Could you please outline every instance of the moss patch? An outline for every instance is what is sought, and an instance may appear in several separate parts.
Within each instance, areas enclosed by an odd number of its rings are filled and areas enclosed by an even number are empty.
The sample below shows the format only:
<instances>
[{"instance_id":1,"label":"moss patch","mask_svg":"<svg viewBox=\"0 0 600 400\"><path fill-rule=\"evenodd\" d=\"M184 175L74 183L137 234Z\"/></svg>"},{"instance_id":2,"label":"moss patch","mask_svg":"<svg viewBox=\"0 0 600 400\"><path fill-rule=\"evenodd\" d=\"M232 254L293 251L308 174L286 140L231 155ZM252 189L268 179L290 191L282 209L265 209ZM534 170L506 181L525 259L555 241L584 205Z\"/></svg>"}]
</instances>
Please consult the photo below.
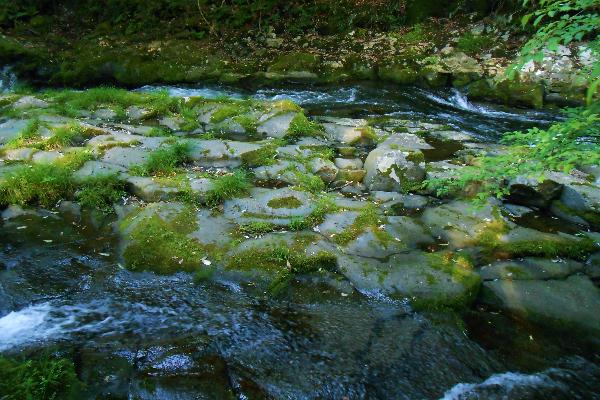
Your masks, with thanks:
<instances>
[{"instance_id":1,"label":"moss patch","mask_svg":"<svg viewBox=\"0 0 600 400\"><path fill-rule=\"evenodd\" d=\"M287 197L271 199L267 204L269 207L278 209L282 208L291 209L298 208L302 206L302 202L292 195Z\"/></svg>"},{"instance_id":2,"label":"moss patch","mask_svg":"<svg viewBox=\"0 0 600 400\"><path fill-rule=\"evenodd\" d=\"M337 244L345 245L359 237L364 232L370 228L378 240L384 243L388 243L392 238L390 234L382 228L380 226L385 222L385 218L380 216L377 211L377 207L372 204L368 204L365 208L363 208L351 226L333 237L333 239Z\"/></svg>"}]
</instances>

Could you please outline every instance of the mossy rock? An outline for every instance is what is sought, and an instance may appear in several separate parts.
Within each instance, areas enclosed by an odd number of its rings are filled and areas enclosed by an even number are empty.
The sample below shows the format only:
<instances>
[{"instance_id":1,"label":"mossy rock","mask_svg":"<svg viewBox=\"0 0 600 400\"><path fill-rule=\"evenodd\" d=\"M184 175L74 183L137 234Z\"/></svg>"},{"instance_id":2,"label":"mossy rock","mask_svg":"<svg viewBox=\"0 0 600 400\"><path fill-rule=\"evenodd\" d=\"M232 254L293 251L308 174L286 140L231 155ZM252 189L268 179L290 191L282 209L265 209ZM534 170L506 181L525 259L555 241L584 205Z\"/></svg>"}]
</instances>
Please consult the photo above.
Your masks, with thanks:
<instances>
[{"instance_id":1,"label":"mossy rock","mask_svg":"<svg viewBox=\"0 0 600 400\"><path fill-rule=\"evenodd\" d=\"M539 109L543 108L544 102L544 87L542 83L536 82L523 82L518 79L512 80L507 79L497 82L489 79L485 79L474 82L468 86L468 95L473 98L501 102L508 105L520 105Z\"/></svg>"},{"instance_id":2,"label":"mossy rock","mask_svg":"<svg viewBox=\"0 0 600 400\"><path fill-rule=\"evenodd\" d=\"M393 65L389 66L381 66L378 72L379 78L383 80L393 82L402 85L407 85L416 83L419 79L419 73L414 69L409 67L397 65Z\"/></svg>"},{"instance_id":3,"label":"mossy rock","mask_svg":"<svg viewBox=\"0 0 600 400\"><path fill-rule=\"evenodd\" d=\"M361 292L371 294L380 294L399 299L407 299L417 308L435 309L442 307L455 307L460 308L468 305L476 298L480 284L480 278L473 270L472 262L465 256L452 253L426 253L418 251L391 256L388 261L379 262L369 258L346 256L340 259L340 270L354 285Z\"/></svg>"},{"instance_id":4,"label":"mossy rock","mask_svg":"<svg viewBox=\"0 0 600 400\"><path fill-rule=\"evenodd\" d=\"M192 272L198 270L202 264L202 259L210 255L209 249L188 236L198 228L196 212L190 207L179 203L153 203L142 209L132 212L120 222L119 228L122 238L122 254L126 268L135 271L150 271L160 274L170 274L181 271Z\"/></svg>"},{"instance_id":5,"label":"mossy rock","mask_svg":"<svg viewBox=\"0 0 600 400\"><path fill-rule=\"evenodd\" d=\"M268 67L268 72L285 73L295 71L304 71L315 72L318 68L320 61L319 56L309 53L298 52L281 55Z\"/></svg>"}]
</instances>

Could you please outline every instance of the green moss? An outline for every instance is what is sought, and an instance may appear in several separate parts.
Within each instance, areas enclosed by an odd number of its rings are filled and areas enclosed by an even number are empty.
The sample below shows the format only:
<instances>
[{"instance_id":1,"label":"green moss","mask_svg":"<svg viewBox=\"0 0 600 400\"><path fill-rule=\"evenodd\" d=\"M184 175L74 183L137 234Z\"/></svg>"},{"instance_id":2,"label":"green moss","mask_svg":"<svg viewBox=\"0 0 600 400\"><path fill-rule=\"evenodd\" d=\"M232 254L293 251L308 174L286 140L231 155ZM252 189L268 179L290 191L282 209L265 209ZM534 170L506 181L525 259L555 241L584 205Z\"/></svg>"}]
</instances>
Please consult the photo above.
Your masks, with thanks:
<instances>
[{"instance_id":1,"label":"green moss","mask_svg":"<svg viewBox=\"0 0 600 400\"><path fill-rule=\"evenodd\" d=\"M82 206L93 210L97 210L103 213L108 214L114 212L113 203L119 201L122 197L126 195L125 188L125 183L119 179L117 175L106 175L91 177L82 182L80 189L76 192L76 197Z\"/></svg>"},{"instance_id":2,"label":"green moss","mask_svg":"<svg viewBox=\"0 0 600 400\"><path fill-rule=\"evenodd\" d=\"M36 399L34 400L81 399L83 384L77 377L74 364L70 360L46 356L39 358L24 361L0 357L0 398L8 400Z\"/></svg>"},{"instance_id":3,"label":"green moss","mask_svg":"<svg viewBox=\"0 0 600 400\"><path fill-rule=\"evenodd\" d=\"M287 197L271 199L267 204L269 207L278 209L280 208L293 209L302 206L302 202L292 195Z\"/></svg>"},{"instance_id":4,"label":"green moss","mask_svg":"<svg viewBox=\"0 0 600 400\"><path fill-rule=\"evenodd\" d=\"M81 144L87 131L80 125L76 123L72 123L52 129L52 136L44 141L41 146L45 150L54 150L76 145Z\"/></svg>"},{"instance_id":5,"label":"green moss","mask_svg":"<svg viewBox=\"0 0 600 400\"><path fill-rule=\"evenodd\" d=\"M303 250L300 244L289 245L284 242L263 247L247 249L234 255L228 264L228 268L236 269L259 270L264 271L271 274L272 278L269 287L269 294L276 295L286 288L295 275L300 274L304 274L324 270L335 270L337 266L337 257L333 254L328 252L322 251L312 255L307 255Z\"/></svg>"},{"instance_id":6,"label":"green moss","mask_svg":"<svg viewBox=\"0 0 600 400\"><path fill-rule=\"evenodd\" d=\"M201 263L201 259L209 253L196 241L187 237L185 233L173 228L173 224L168 224L157 215L153 215L136 222L135 226L127 236L128 243L123 255L127 269L134 271L150 271L160 274L170 274L180 271L191 272L197 270Z\"/></svg>"},{"instance_id":7,"label":"green moss","mask_svg":"<svg viewBox=\"0 0 600 400\"><path fill-rule=\"evenodd\" d=\"M95 158L94 154L91 149L85 148L79 148L65 154L64 156L56 160L54 164L62 168L65 168L70 171L75 171L82 167L86 162Z\"/></svg>"},{"instance_id":8,"label":"green moss","mask_svg":"<svg viewBox=\"0 0 600 400\"><path fill-rule=\"evenodd\" d=\"M331 197L327 196L321 196L316 202L315 207L308 216L301 218L293 218L289 225L289 229L293 231L298 231L310 229L324 221L325 215L338 211L339 207L335 203Z\"/></svg>"},{"instance_id":9,"label":"green moss","mask_svg":"<svg viewBox=\"0 0 600 400\"><path fill-rule=\"evenodd\" d=\"M304 113L298 112L294 117L290 123L286 136L291 139L296 139L307 136L318 136L323 134L323 127L319 123L311 121L306 117Z\"/></svg>"},{"instance_id":10,"label":"green moss","mask_svg":"<svg viewBox=\"0 0 600 400\"><path fill-rule=\"evenodd\" d=\"M151 137L157 137L170 136L172 135L171 131L163 128L157 127L152 127L148 132L144 134L144 136Z\"/></svg>"},{"instance_id":11,"label":"green moss","mask_svg":"<svg viewBox=\"0 0 600 400\"><path fill-rule=\"evenodd\" d=\"M232 173L222 176L213 180L213 185L211 190L206 194L206 204L211 207L214 207L229 199L240 196L247 193L251 186L250 180L246 171L242 170L237 170Z\"/></svg>"},{"instance_id":12,"label":"green moss","mask_svg":"<svg viewBox=\"0 0 600 400\"><path fill-rule=\"evenodd\" d=\"M250 109L250 103L247 101L233 101L229 100L230 102L221 106L211 115L210 120L213 123L218 123L230 118L241 115L247 113Z\"/></svg>"},{"instance_id":13,"label":"green moss","mask_svg":"<svg viewBox=\"0 0 600 400\"><path fill-rule=\"evenodd\" d=\"M155 175L156 176L165 176L174 174L178 168L191 160L190 155L191 148L188 142L177 142L166 147L162 147L152 152L144 165L131 168L131 173L143 176Z\"/></svg>"},{"instance_id":14,"label":"green moss","mask_svg":"<svg viewBox=\"0 0 600 400\"><path fill-rule=\"evenodd\" d=\"M346 229L333 237L333 239L337 244L345 245L359 237L364 232L368 229L372 230L377 239L384 243L389 243L392 239L391 235L386 231L379 227L386 222L379 214L377 208L373 204L369 204L362 209L352 224Z\"/></svg>"},{"instance_id":15,"label":"green moss","mask_svg":"<svg viewBox=\"0 0 600 400\"><path fill-rule=\"evenodd\" d=\"M277 149L279 142L272 142L256 150L244 153L241 157L243 165L250 168L261 166L270 165L275 164L277 153Z\"/></svg>"},{"instance_id":16,"label":"green moss","mask_svg":"<svg viewBox=\"0 0 600 400\"><path fill-rule=\"evenodd\" d=\"M462 35L459 39L457 46L458 49L466 53L479 53L485 51L493 46L495 39L489 36L485 35L475 35L469 32Z\"/></svg>"},{"instance_id":17,"label":"green moss","mask_svg":"<svg viewBox=\"0 0 600 400\"><path fill-rule=\"evenodd\" d=\"M318 56L310 53L298 52L280 55L268 69L271 72L279 72L302 71L314 71L318 65L319 61Z\"/></svg>"},{"instance_id":18,"label":"green moss","mask_svg":"<svg viewBox=\"0 0 600 400\"><path fill-rule=\"evenodd\" d=\"M51 164L37 164L32 166L26 165L22 166L8 174L3 181L0 182L0 205L18 204L23 206L38 204L45 207L54 207L60 200L71 197L75 188L71 177L71 173L67 168Z\"/></svg>"},{"instance_id":19,"label":"green moss","mask_svg":"<svg viewBox=\"0 0 600 400\"><path fill-rule=\"evenodd\" d=\"M238 228L238 233L245 235L251 235L256 236L275 231L278 227L276 225L268 222L259 221L256 221L240 225Z\"/></svg>"}]
</instances>

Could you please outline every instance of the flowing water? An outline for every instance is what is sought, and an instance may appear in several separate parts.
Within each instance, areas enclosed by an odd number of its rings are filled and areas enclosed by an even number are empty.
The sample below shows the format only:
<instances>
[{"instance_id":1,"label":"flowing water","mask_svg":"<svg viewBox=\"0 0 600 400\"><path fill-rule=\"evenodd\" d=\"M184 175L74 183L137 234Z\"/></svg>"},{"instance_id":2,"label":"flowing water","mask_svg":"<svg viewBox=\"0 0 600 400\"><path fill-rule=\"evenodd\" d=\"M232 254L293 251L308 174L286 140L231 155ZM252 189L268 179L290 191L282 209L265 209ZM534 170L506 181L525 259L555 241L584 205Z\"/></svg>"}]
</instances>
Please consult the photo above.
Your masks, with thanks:
<instances>
[{"instance_id":1,"label":"flowing water","mask_svg":"<svg viewBox=\"0 0 600 400\"><path fill-rule=\"evenodd\" d=\"M148 273L132 273L122 268L117 257L117 241L107 224L97 224L65 214L26 215L0 223L0 354L33 356L47 350L73 358L78 373L87 383L87 398L110 399L487 399L599 399L600 369L597 347L572 337L478 306L461 315L450 312L415 312L405 303L384 298L370 298L299 280L283 298L270 298L226 280L195 284L187 273L162 278ZM552 114L470 103L457 91L433 93L420 90L362 86L349 88L239 89L216 87L164 87L174 95L236 96L269 99L291 98L315 114L361 117L386 115L448 124L493 141L504 131L548 123L555 118Z\"/></svg>"}]
</instances>

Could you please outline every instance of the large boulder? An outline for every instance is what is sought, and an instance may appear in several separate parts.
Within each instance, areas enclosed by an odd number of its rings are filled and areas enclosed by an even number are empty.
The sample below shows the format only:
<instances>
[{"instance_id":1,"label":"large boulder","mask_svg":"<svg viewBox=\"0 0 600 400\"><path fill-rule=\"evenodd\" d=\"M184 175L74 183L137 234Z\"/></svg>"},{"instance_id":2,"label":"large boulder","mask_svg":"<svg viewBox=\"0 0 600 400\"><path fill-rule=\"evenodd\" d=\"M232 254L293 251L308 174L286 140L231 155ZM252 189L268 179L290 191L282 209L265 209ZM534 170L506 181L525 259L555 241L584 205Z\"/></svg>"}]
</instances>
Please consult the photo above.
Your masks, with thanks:
<instances>
[{"instance_id":1,"label":"large boulder","mask_svg":"<svg viewBox=\"0 0 600 400\"><path fill-rule=\"evenodd\" d=\"M506 279L484 282L482 296L484 302L506 310L519 316L534 321L548 324L567 329L582 329L596 334L600 333L600 293L597 287L585 276L575 275L563 280L524 280Z\"/></svg>"},{"instance_id":2,"label":"large boulder","mask_svg":"<svg viewBox=\"0 0 600 400\"><path fill-rule=\"evenodd\" d=\"M552 211L559 216L572 221L586 224L596 228L600 226L600 187L594 185L572 184L564 187L560 197L559 201L554 203L552 207Z\"/></svg>"},{"instance_id":3,"label":"large boulder","mask_svg":"<svg viewBox=\"0 0 600 400\"><path fill-rule=\"evenodd\" d=\"M344 256L339 259L339 269L353 284L361 292L371 295L385 295L394 298L408 299L413 305L428 308L442 306L463 306L469 304L476 296L481 281L464 259L455 257L450 254L428 253L417 251L394 255L386 261L382 262L367 258L352 256Z\"/></svg>"},{"instance_id":4,"label":"large boulder","mask_svg":"<svg viewBox=\"0 0 600 400\"><path fill-rule=\"evenodd\" d=\"M419 188L425 177L425 165L423 153L419 150L401 149L397 149L385 146L380 146L369 153L365 161L364 167L366 174L364 181L365 185L372 191L388 191L407 192Z\"/></svg>"}]
</instances>

